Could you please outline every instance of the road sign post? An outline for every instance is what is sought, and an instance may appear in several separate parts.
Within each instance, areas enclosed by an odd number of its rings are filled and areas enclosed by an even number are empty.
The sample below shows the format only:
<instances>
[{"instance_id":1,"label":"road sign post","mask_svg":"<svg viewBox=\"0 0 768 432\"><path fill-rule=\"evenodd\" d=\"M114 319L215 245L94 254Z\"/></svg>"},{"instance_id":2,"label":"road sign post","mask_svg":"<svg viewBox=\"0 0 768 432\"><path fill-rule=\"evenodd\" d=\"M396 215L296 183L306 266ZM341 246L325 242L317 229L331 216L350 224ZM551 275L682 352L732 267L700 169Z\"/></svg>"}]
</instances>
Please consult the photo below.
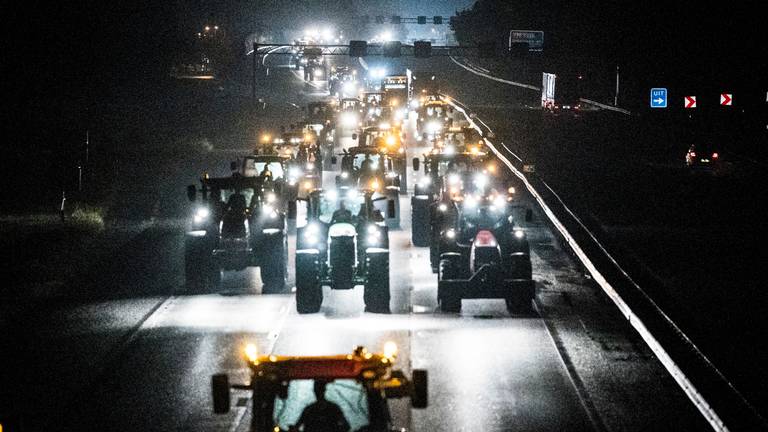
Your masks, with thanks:
<instances>
[{"instance_id":1,"label":"road sign post","mask_svg":"<svg viewBox=\"0 0 768 432\"><path fill-rule=\"evenodd\" d=\"M667 88L652 88L650 92L650 108L667 108Z\"/></svg>"}]
</instances>

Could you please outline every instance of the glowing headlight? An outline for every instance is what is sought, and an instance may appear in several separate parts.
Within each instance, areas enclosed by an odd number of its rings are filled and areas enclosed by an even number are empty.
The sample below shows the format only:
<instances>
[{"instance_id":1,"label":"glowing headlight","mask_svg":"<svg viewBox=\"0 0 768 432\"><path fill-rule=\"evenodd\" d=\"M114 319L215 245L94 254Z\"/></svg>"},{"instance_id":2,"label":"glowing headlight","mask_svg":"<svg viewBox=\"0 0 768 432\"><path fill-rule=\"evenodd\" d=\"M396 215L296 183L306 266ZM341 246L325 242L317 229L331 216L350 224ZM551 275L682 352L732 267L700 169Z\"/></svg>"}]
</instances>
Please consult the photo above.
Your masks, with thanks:
<instances>
[{"instance_id":1,"label":"glowing headlight","mask_svg":"<svg viewBox=\"0 0 768 432\"><path fill-rule=\"evenodd\" d=\"M355 189L350 189L347 193L347 198L354 199L358 198L359 194L359 192Z\"/></svg>"},{"instance_id":2,"label":"glowing headlight","mask_svg":"<svg viewBox=\"0 0 768 432\"><path fill-rule=\"evenodd\" d=\"M444 148L444 153L447 155L453 155L455 152L455 148L453 145L449 145Z\"/></svg>"},{"instance_id":3,"label":"glowing headlight","mask_svg":"<svg viewBox=\"0 0 768 432\"><path fill-rule=\"evenodd\" d=\"M308 190L312 188L312 182L310 181L306 181L305 183L304 181L303 187Z\"/></svg>"},{"instance_id":4,"label":"glowing headlight","mask_svg":"<svg viewBox=\"0 0 768 432\"><path fill-rule=\"evenodd\" d=\"M321 69L314 69L313 75L316 77L318 77L322 76L323 72Z\"/></svg>"},{"instance_id":5,"label":"glowing headlight","mask_svg":"<svg viewBox=\"0 0 768 432\"><path fill-rule=\"evenodd\" d=\"M450 239L454 239L456 237L456 233L454 229L449 229L446 233L446 237Z\"/></svg>"},{"instance_id":6,"label":"glowing headlight","mask_svg":"<svg viewBox=\"0 0 768 432\"><path fill-rule=\"evenodd\" d=\"M389 341L385 343L383 351L383 355L388 359L392 360L397 356L398 352L398 348L395 342L393 341Z\"/></svg>"},{"instance_id":7,"label":"glowing headlight","mask_svg":"<svg viewBox=\"0 0 768 432\"><path fill-rule=\"evenodd\" d=\"M391 125L390 124L386 122L383 122L379 124L379 129L390 129Z\"/></svg>"},{"instance_id":8,"label":"glowing headlight","mask_svg":"<svg viewBox=\"0 0 768 432\"><path fill-rule=\"evenodd\" d=\"M425 187L431 184L431 178L429 177L422 177L418 182L420 187Z\"/></svg>"},{"instance_id":9,"label":"glowing headlight","mask_svg":"<svg viewBox=\"0 0 768 432\"><path fill-rule=\"evenodd\" d=\"M380 186L378 180L373 180L371 183L371 189L376 190L378 190Z\"/></svg>"},{"instance_id":10,"label":"glowing headlight","mask_svg":"<svg viewBox=\"0 0 768 432\"><path fill-rule=\"evenodd\" d=\"M467 207L471 208L477 205L477 200L473 195L469 195L465 197L464 202L464 206Z\"/></svg>"},{"instance_id":11,"label":"glowing headlight","mask_svg":"<svg viewBox=\"0 0 768 432\"><path fill-rule=\"evenodd\" d=\"M443 212L447 211L447 205L443 203L440 203L438 207L439 211Z\"/></svg>"},{"instance_id":12,"label":"glowing headlight","mask_svg":"<svg viewBox=\"0 0 768 432\"><path fill-rule=\"evenodd\" d=\"M396 140L395 137L391 135L386 138L386 144L389 146L393 146L396 144Z\"/></svg>"},{"instance_id":13,"label":"glowing headlight","mask_svg":"<svg viewBox=\"0 0 768 432\"><path fill-rule=\"evenodd\" d=\"M267 194L266 195L266 202L269 203L273 203L275 202L277 198L275 194L273 193L269 193Z\"/></svg>"},{"instance_id":14,"label":"glowing headlight","mask_svg":"<svg viewBox=\"0 0 768 432\"><path fill-rule=\"evenodd\" d=\"M344 170L341 174L341 178L346 179L349 177L349 173L345 171Z\"/></svg>"},{"instance_id":15,"label":"glowing headlight","mask_svg":"<svg viewBox=\"0 0 768 432\"><path fill-rule=\"evenodd\" d=\"M289 177L294 179L299 177L302 175L302 171L297 167L291 167L289 171Z\"/></svg>"},{"instance_id":16,"label":"glowing headlight","mask_svg":"<svg viewBox=\"0 0 768 432\"><path fill-rule=\"evenodd\" d=\"M375 226L371 225L370 224L367 228L368 235L369 234L374 235L372 234L378 235L379 231L378 230Z\"/></svg>"},{"instance_id":17,"label":"glowing headlight","mask_svg":"<svg viewBox=\"0 0 768 432\"><path fill-rule=\"evenodd\" d=\"M509 189L508 187L508 193L511 194L515 194L516 191L514 187L510 187Z\"/></svg>"},{"instance_id":18,"label":"glowing headlight","mask_svg":"<svg viewBox=\"0 0 768 432\"><path fill-rule=\"evenodd\" d=\"M505 197L501 196L497 196L493 201L494 205L500 209L502 209L504 208L506 204L506 200Z\"/></svg>"},{"instance_id":19,"label":"glowing headlight","mask_svg":"<svg viewBox=\"0 0 768 432\"><path fill-rule=\"evenodd\" d=\"M415 109L419 107L420 105L420 103L418 99L413 99L412 101L411 99L410 106Z\"/></svg>"},{"instance_id":20,"label":"glowing headlight","mask_svg":"<svg viewBox=\"0 0 768 432\"><path fill-rule=\"evenodd\" d=\"M368 115L373 115L375 112L376 111L372 108L369 108L368 111Z\"/></svg>"},{"instance_id":21,"label":"glowing headlight","mask_svg":"<svg viewBox=\"0 0 768 432\"><path fill-rule=\"evenodd\" d=\"M194 219L194 223L198 224L203 222L204 221L209 218L210 213L209 209L205 207L201 207L197 209L193 218Z\"/></svg>"},{"instance_id":22,"label":"glowing headlight","mask_svg":"<svg viewBox=\"0 0 768 432\"><path fill-rule=\"evenodd\" d=\"M328 190L325 195L326 198L331 201L336 201L338 198L338 192L334 189L330 190Z\"/></svg>"},{"instance_id":23,"label":"glowing headlight","mask_svg":"<svg viewBox=\"0 0 768 432\"><path fill-rule=\"evenodd\" d=\"M456 174L453 174L448 177L449 184L454 185L458 184L460 181L460 177Z\"/></svg>"},{"instance_id":24,"label":"glowing headlight","mask_svg":"<svg viewBox=\"0 0 768 432\"><path fill-rule=\"evenodd\" d=\"M518 239L522 239L525 235L523 230L515 230L514 232L514 236Z\"/></svg>"},{"instance_id":25,"label":"glowing headlight","mask_svg":"<svg viewBox=\"0 0 768 432\"><path fill-rule=\"evenodd\" d=\"M314 223L309 225L306 228L306 233L315 235L319 233L320 230L318 225Z\"/></svg>"},{"instance_id":26,"label":"glowing headlight","mask_svg":"<svg viewBox=\"0 0 768 432\"><path fill-rule=\"evenodd\" d=\"M245 355L250 362L255 364L258 360L258 350L256 346L257 345L250 343L252 344L247 344L244 350Z\"/></svg>"},{"instance_id":27,"label":"glowing headlight","mask_svg":"<svg viewBox=\"0 0 768 432\"><path fill-rule=\"evenodd\" d=\"M479 188L484 188L487 184L488 180L486 176L484 175L476 175L474 181L475 185Z\"/></svg>"},{"instance_id":28,"label":"glowing headlight","mask_svg":"<svg viewBox=\"0 0 768 432\"><path fill-rule=\"evenodd\" d=\"M275 212L275 210L273 206L269 204L265 204L263 207L263 213L265 213L266 214Z\"/></svg>"},{"instance_id":29,"label":"glowing headlight","mask_svg":"<svg viewBox=\"0 0 768 432\"><path fill-rule=\"evenodd\" d=\"M431 122L427 124L427 131L433 134L434 134L440 131L442 127L440 123L436 122Z\"/></svg>"},{"instance_id":30,"label":"glowing headlight","mask_svg":"<svg viewBox=\"0 0 768 432\"><path fill-rule=\"evenodd\" d=\"M314 167L313 163L310 162L306 164L306 170L311 171L315 168Z\"/></svg>"}]
</instances>

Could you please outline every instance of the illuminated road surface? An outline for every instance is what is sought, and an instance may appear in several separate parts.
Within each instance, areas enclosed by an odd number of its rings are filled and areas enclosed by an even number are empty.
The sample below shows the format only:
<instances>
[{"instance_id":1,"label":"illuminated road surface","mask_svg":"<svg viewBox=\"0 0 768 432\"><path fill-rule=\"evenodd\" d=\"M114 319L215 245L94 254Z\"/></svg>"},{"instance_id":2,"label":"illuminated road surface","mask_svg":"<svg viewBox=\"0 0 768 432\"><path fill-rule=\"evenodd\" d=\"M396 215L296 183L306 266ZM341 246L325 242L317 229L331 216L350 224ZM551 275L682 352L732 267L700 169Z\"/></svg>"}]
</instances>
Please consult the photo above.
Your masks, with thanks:
<instances>
[{"instance_id":1,"label":"illuminated road surface","mask_svg":"<svg viewBox=\"0 0 768 432\"><path fill-rule=\"evenodd\" d=\"M247 430L250 418L248 392L234 391L232 413L218 417L211 413L210 375L226 371L233 382L248 380L241 350L246 342L255 342L262 352L290 355L316 355L346 353L359 344L376 351L390 339L400 347L398 366L407 370L421 368L429 371L430 407L424 410L410 410L406 400L393 402L394 425L418 431L497 431L516 430L551 431L605 429L641 430L678 426L700 429L701 421L668 376L607 309L611 305L596 298L596 293L538 217L525 226L531 241L539 308L548 311L548 318L510 316L502 300L464 301L461 315L437 312L435 275L430 272L428 249L411 247L409 198L401 196L401 229L390 230L391 315L363 313L362 287L347 291L325 290L320 314L297 315L293 294L262 295L258 270L226 273L220 293L108 302L82 310L63 309L51 322L66 326L66 336L52 330L42 336L58 341L66 337L72 349L97 352L99 341L115 347L95 358L110 361L93 368L94 378L80 370L84 381L78 387L78 374L66 378L77 400L63 396L58 405L68 407L52 429L142 431L153 430L216 431ZM168 280L179 283L181 250L178 243L163 253L176 257L165 263ZM302 88L285 69L273 73L285 88ZM290 235L289 285L293 287L293 257L295 237ZM136 321L144 323L126 339L124 335ZM54 396L39 396L42 412ZM109 339L99 332L112 327L117 332ZM79 355L69 353L62 360L77 363ZM408 148L408 160L425 149ZM332 184L333 173L326 173L325 184ZM558 337L553 337L552 328L558 328Z\"/></svg>"}]
</instances>

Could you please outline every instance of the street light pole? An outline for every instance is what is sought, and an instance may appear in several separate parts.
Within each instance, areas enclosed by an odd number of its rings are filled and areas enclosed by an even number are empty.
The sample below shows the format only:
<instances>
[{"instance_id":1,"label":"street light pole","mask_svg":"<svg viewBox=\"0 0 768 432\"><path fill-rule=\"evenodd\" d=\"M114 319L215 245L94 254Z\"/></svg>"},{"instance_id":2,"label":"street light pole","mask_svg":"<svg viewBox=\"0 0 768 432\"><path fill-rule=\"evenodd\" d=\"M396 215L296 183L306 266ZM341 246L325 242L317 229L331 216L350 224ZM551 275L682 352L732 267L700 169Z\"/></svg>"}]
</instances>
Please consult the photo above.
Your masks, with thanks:
<instances>
[{"instance_id":1,"label":"street light pole","mask_svg":"<svg viewBox=\"0 0 768 432\"><path fill-rule=\"evenodd\" d=\"M254 42L253 45L253 51L252 56L253 54L252 73L252 99L255 104L256 101L256 90L257 76L256 78L257 70L257 57L258 43Z\"/></svg>"},{"instance_id":2,"label":"street light pole","mask_svg":"<svg viewBox=\"0 0 768 432\"><path fill-rule=\"evenodd\" d=\"M616 69L616 85L615 89L614 106L618 106L617 105L619 90L619 67L617 64Z\"/></svg>"}]
</instances>

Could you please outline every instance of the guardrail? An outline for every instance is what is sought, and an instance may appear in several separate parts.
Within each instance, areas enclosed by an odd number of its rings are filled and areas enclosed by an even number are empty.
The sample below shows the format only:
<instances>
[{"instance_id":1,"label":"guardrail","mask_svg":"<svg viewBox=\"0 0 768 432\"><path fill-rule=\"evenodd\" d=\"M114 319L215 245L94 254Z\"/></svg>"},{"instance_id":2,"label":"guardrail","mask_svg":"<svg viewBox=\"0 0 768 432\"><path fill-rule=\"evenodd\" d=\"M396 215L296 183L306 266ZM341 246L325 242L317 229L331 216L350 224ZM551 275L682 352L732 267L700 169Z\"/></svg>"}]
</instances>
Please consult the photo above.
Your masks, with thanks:
<instances>
[{"instance_id":1,"label":"guardrail","mask_svg":"<svg viewBox=\"0 0 768 432\"><path fill-rule=\"evenodd\" d=\"M483 135L485 143L504 164L523 182L546 216L554 231L567 245L575 256L642 338L713 429L717 431L768 429L768 423L677 326L658 306L619 264L582 222L549 186L535 175L530 179L486 138L486 134L467 112L467 106L448 95L443 95L453 107L463 114L472 127ZM539 190L549 194L549 199L545 199ZM489 127L483 123L488 132L492 133ZM679 364L684 364L686 371L681 368ZM523 161L517 158L521 166ZM552 208L548 202L557 207ZM709 402L714 401L716 406Z\"/></svg>"}]
</instances>

